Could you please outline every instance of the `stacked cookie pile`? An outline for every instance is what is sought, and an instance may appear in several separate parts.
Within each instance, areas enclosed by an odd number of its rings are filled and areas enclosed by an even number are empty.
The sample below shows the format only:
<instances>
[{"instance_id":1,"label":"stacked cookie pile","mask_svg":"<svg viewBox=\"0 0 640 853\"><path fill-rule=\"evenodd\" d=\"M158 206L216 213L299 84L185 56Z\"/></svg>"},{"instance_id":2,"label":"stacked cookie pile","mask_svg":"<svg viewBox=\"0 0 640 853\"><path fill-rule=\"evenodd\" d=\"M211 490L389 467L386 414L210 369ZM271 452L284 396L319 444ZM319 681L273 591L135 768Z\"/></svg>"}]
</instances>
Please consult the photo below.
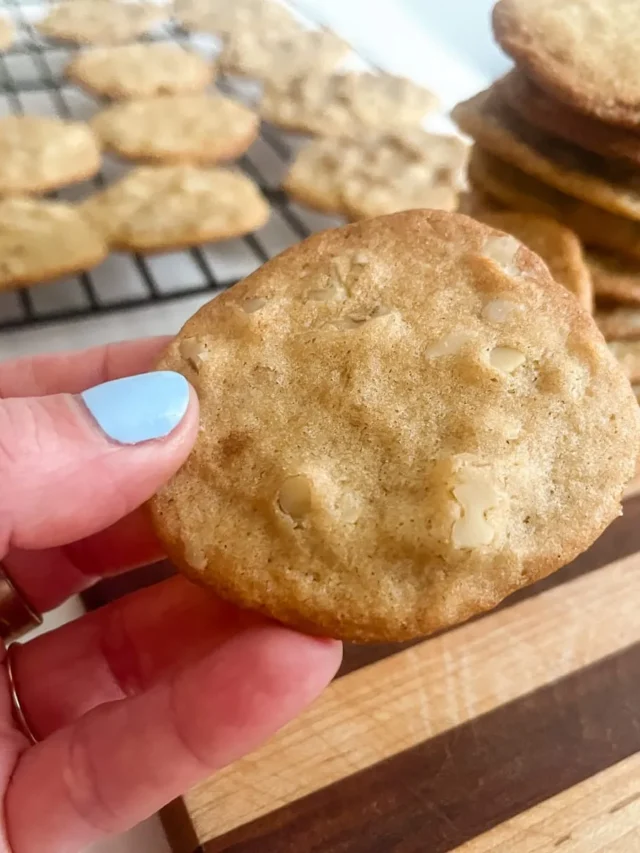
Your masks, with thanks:
<instances>
[{"instance_id":1,"label":"stacked cookie pile","mask_svg":"<svg viewBox=\"0 0 640 853\"><path fill-rule=\"evenodd\" d=\"M640 383L640 82L637 46L640 33L640 2L636 0L499 0L493 12L493 29L500 46L516 61L516 68L486 91L457 106L453 114L460 128L476 140L469 162L469 177L473 190L469 212L479 217L494 216L498 207L529 214L529 229L555 228L581 242L585 250L582 270L588 269L595 293L596 319L633 382ZM573 265L580 263L574 251Z\"/></svg>"}]
</instances>

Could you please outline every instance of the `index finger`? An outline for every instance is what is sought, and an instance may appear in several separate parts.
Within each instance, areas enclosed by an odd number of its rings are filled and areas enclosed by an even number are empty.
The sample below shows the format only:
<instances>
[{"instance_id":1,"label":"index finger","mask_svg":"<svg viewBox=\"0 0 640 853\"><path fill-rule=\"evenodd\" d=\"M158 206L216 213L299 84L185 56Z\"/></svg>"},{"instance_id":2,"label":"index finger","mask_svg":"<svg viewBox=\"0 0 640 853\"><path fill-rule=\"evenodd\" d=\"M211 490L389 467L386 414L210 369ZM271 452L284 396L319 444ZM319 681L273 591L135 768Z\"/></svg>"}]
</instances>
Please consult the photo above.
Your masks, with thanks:
<instances>
[{"instance_id":1,"label":"index finger","mask_svg":"<svg viewBox=\"0 0 640 853\"><path fill-rule=\"evenodd\" d=\"M66 352L13 360L0 364L0 398L40 396L65 393L77 394L89 388L107 381L148 371L153 367L171 339L168 335L110 344L81 351Z\"/></svg>"}]
</instances>

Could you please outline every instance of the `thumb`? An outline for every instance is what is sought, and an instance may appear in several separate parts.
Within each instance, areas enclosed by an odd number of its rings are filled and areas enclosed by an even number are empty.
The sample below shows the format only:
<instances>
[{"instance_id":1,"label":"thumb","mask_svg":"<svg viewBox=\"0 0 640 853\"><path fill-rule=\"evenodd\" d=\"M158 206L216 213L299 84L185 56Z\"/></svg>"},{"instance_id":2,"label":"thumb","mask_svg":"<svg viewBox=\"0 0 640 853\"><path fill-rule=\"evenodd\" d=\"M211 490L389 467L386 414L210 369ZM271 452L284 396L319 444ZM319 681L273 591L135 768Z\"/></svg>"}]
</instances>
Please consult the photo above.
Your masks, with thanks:
<instances>
[{"instance_id":1,"label":"thumb","mask_svg":"<svg viewBox=\"0 0 640 853\"><path fill-rule=\"evenodd\" d=\"M123 378L99 385L77 396L65 395L0 400L0 557L11 547L35 549L61 545L88 536L114 523L145 501L177 470L187 457L197 433L198 409L195 392L179 373L161 371Z\"/></svg>"}]
</instances>

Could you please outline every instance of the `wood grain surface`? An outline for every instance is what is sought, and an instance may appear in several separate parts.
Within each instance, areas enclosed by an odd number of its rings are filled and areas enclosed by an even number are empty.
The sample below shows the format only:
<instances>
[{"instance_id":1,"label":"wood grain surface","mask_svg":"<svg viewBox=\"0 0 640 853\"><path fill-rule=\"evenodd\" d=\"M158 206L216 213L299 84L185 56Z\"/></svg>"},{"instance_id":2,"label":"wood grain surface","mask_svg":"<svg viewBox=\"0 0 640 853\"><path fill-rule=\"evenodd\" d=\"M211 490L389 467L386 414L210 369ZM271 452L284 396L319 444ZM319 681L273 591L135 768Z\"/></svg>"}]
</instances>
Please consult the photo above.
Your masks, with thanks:
<instances>
[{"instance_id":1,"label":"wood grain surface","mask_svg":"<svg viewBox=\"0 0 640 853\"><path fill-rule=\"evenodd\" d=\"M498 609L453 630L420 642L402 645L347 646L340 675L311 709L252 755L222 771L167 807L160 815L175 853L475 853L640 853L640 498L630 490L624 513L587 552L555 574L507 599ZM92 607L167 575L172 569L165 564L95 588L90 601Z\"/></svg>"},{"instance_id":2,"label":"wood grain surface","mask_svg":"<svg viewBox=\"0 0 640 853\"><path fill-rule=\"evenodd\" d=\"M222 771L167 808L161 815L175 853L448 853L605 853L640 853L640 496L626 500L625 512L585 554L553 576L511 597L493 612L437 637L402 646L347 647L340 675L315 705L257 752Z\"/></svg>"}]
</instances>

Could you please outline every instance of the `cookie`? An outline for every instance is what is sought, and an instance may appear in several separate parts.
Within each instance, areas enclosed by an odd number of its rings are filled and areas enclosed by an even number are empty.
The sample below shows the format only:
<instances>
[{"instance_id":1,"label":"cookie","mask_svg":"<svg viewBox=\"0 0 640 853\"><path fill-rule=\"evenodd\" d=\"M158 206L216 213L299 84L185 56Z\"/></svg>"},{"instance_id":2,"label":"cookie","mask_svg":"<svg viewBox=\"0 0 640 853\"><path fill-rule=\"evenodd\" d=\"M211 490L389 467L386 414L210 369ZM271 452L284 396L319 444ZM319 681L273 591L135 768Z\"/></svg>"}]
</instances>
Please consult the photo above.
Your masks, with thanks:
<instances>
[{"instance_id":1,"label":"cookie","mask_svg":"<svg viewBox=\"0 0 640 853\"><path fill-rule=\"evenodd\" d=\"M640 135L630 130L617 126L613 126L583 114L551 97L520 71L513 71L496 84L500 95L508 106L530 124L546 133L563 139L586 150L599 154L607 158L622 159L637 167L640 163Z\"/></svg>"},{"instance_id":2,"label":"cookie","mask_svg":"<svg viewBox=\"0 0 640 853\"><path fill-rule=\"evenodd\" d=\"M221 68L227 73L267 80L284 75L289 76L300 75L312 70L327 74L333 72L351 50L349 44L329 30L305 30L268 37L258 30L251 28L236 32L227 38L220 59Z\"/></svg>"},{"instance_id":3,"label":"cookie","mask_svg":"<svg viewBox=\"0 0 640 853\"><path fill-rule=\"evenodd\" d=\"M589 251L587 255L587 260L592 277L595 295L600 299L640 305L640 262L627 259L609 253Z\"/></svg>"},{"instance_id":4,"label":"cookie","mask_svg":"<svg viewBox=\"0 0 640 853\"><path fill-rule=\"evenodd\" d=\"M256 185L245 176L232 170L199 168L186 166L141 167L129 172L124 178L87 200L82 206L83 212L102 232L112 249L145 252L161 252L244 235L263 226L269 218L269 207Z\"/></svg>"},{"instance_id":5,"label":"cookie","mask_svg":"<svg viewBox=\"0 0 640 853\"><path fill-rule=\"evenodd\" d=\"M163 163L215 163L236 158L246 151L258 136L259 118L250 109L225 97L202 94L165 96L117 103L99 113L91 120L91 127L106 148L127 159Z\"/></svg>"},{"instance_id":6,"label":"cookie","mask_svg":"<svg viewBox=\"0 0 640 853\"><path fill-rule=\"evenodd\" d=\"M554 279L575 295L582 306L591 313L593 309L593 287L590 273L584 258L581 244L576 234L553 219L530 214L507 211L501 212L487 211L476 217L486 224L512 235L543 259L547 265Z\"/></svg>"},{"instance_id":7,"label":"cookie","mask_svg":"<svg viewBox=\"0 0 640 853\"><path fill-rule=\"evenodd\" d=\"M0 200L0 291L50 280L89 269L101 262L107 256L107 247L102 236L73 205L30 198L11 197Z\"/></svg>"},{"instance_id":8,"label":"cookie","mask_svg":"<svg viewBox=\"0 0 640 853\"><path fill-rule=\"evenodd\" d=\"M496 86L457 106L451 114L463 131L473 137L481 147L552 187L615 214L640 221L640 172L619 161L611 161L541 132L524 122L503 103Z\"/></svg>"},{"instance_id":9,"label":"cookie","mask_svg":"<svg viewBox=\"0 0 640 853\"><path fill-rule=\"evenodd\" d=\"M522 69L551 94L582 112L612 123L633 127L640 123L640 79L637 47L640 36L640 16L636 0L572 0L568 3L557 0L500 0L494 8L493 25L497 41Z\"/></svg>"},{"instance_id":10,"label":"cookie","mask_svg":"<svg viewBox=\"0 0 640 853\"><path fill-rule=\"evenodd\" d=\"M15 36L15 31L11 22L5 18L0 17L0 50L7 50L13 43Z\"/></svg>"},{"instance_id":11,"label":"cookie","mask_svg":"<svg viewBox=\"0 0 640 853\"><path fill-rule=\"evenodd\" d=\"M456 207L462 167L465 161L466 146L459 138L431 134L418 129L401 134L365 134L357 139L321 138L315 140L300 150L283 184L286 191L299 202L327 213L342 213L354 218L364 218L405 209L424 207L452 210Z\"/></svg>"},{"instance_id":12,"label":"cookie","mask_svg":"<svg viewBox=\"0 0 640 853\"><path fill-rule=\"evenodd\" d=\"M595 317L596 322L605 339L610 341L621 340L631 340L640 339L640 309L629 306L624 306L606 310L600 310L596 312ZM639 273L639 285L640 283L640 271Z\"/></svg>"},{"instance_id":13,"label":"cookie","mask_svg":"<svg viewBox=\"0 0 640 853\"><path fill-rule=\"evenodd\" d=\"M9 116L0 119L0 195L49 192L63 186L89 178L99 170L101 161L99 145L95 136L88 126L79 122L64 121L56 118L29 116Z\"/></svg>"},{"instance_id":14,"label":"cookie","mask_svg":"<svg viewBox=\"0 0 640 853\"><path fill-rule=\"evenodd\" d=\"M79 53L68 65L65 73L68 78L92 93L114 99L141 98L198 91L206 88L215 76L215 64L173 43L151 43L99 48Z\"/></svg>"},{"instance_id":15,"label":"cookie","mask_svg":"<svg viewBox=\"0 0 640 853\"><path fill-rule=\"evenodd\" d=\"M294 33L300 30L300 26L285 6L271 0L196 0L174 0L174 14L181 26L188 30L210 33L225 38L250 30L262 34L264 38L277 37L287 32Z\"/></svg>"},{"instance_id":16,"label":"cookie","mask_svg":"<svg viewBox=\"0 0 640 853\"><path fill-rule=\"evenodd\" d=\"M263 117L272 123L285 129L324 136L356 136L364 130L387 131L391 132L411 127L419 127L426 114L436 108L438 101L432 93L410 80L385 73L353 72L328 76L313 71L303 75L273 79L266 82L261 108Z\"/></svg>"},{"instance_id":17,"label":"cookie","mask_svg":"<svg viewBox=\"0 0 640 853\"><path fill-rule=\"evenodd\" d=\"M608 344L610 350L621 366L630 383L640 383L640 340L626 340L624 341L610 341Z\"/></svg>"},{"instance_id":18,"label":"cookie","mask_svg":"<svg viewBox=\"0 0 640 853\"><path fill-rule=\"evenodd\" d=\"M554 218L574 231L585 244L620 252L631 257L640 258L640 223L612 214L567 195L544 184L507 163L475 146L469 160L469 178L473 185L510 208Z\"/></svg>"},{"instance_id":19,"label":"cookie","mask_svg":"<svg viewBox=\"0 0 640 853\"><path fill-rule=\"evenodd\" d=\"M565 289L552 280L544 263L514 239L458 214L420 210L369 220L315 235L283 253L202 308L183 328L158 367L184 373L199 394L201 427L189 460L151 502L153 524L173 562L195 581L212 586L220 595L304 630L360 641L400 641L447 627L491 607L514 590L549 573L585 549L617 514L625 482L634 475L640 443L640 413L631 388L594 324Z\"/></svg>"},{"instance_id":20,"label":"cookie","mask_svg":"<svg viewBox=\"0 0 640 853\"><path fill-rule=\"evenodd\" d=\"M44 19L36 25L38 30L47 37L79 44L117 44L129 41L143 34L152 26L166 17L161 7L153 3L117 3L110 0L66 0L59 5L54 7Z\"/></svg>"}]
</instances>

